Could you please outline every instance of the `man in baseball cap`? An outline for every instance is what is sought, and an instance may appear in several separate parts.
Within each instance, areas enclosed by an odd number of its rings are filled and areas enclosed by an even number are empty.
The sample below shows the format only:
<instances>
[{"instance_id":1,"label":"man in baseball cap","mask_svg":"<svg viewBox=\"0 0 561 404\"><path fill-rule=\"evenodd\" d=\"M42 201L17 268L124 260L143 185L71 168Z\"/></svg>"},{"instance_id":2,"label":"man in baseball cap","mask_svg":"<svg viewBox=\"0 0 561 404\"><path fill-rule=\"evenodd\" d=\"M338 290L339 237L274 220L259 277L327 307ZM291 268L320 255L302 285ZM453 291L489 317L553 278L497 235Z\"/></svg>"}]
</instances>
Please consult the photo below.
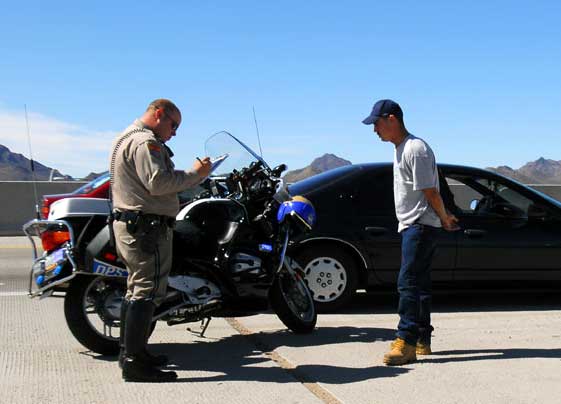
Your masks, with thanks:
<instances>
[{"instance_id":1,"label":"man in baseball cap","mask_svg":"<svg viewBox=\"0 0 561 404\"><path fill-rule=\"evenodd\" d=\"M399 304L398 309L400 320L397 328L396 339L391 345L390 351L384 356L383 361L386 365L402 365L416 361L416 355L431 355L431 334L433 329L430 316L431 306L431 265L436 246L437 235L441 228L448 231L458 230L458 219L447 211L440 194L439 177L434 153L425 141L409 133L404 125L402 108L395 101L384 99L376 102L369 116L361 122L367 125L373 125L373 129L383 142L392 142L395 147L393 168L395 209L398 222L398 231L402 236L401 251L401 264L398 279Z\"/></svg>"}]
</instances>

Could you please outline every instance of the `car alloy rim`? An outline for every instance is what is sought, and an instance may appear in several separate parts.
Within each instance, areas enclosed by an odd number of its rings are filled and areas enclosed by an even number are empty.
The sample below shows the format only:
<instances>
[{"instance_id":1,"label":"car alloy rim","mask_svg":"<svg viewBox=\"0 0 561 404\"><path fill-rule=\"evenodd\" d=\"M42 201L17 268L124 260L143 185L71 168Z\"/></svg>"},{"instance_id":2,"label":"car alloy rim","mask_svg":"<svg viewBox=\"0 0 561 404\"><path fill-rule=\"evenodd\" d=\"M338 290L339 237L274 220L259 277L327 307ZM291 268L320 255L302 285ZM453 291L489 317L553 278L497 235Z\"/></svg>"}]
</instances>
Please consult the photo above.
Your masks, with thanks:
<instances>
[{"instance_id":1,"label":"car alloy rim","mask_svg":"<svg viewBox=\"0 0 561 404\"><path fill-rule=\"evenodd\" d=\"M306 282L313 295L314 300L318 302L331 302L339 298L345 290L347 283L347 274L343 265L337 260L331 257L317 257L308 263L304 269Z\"/></svg>"}]
</instances>

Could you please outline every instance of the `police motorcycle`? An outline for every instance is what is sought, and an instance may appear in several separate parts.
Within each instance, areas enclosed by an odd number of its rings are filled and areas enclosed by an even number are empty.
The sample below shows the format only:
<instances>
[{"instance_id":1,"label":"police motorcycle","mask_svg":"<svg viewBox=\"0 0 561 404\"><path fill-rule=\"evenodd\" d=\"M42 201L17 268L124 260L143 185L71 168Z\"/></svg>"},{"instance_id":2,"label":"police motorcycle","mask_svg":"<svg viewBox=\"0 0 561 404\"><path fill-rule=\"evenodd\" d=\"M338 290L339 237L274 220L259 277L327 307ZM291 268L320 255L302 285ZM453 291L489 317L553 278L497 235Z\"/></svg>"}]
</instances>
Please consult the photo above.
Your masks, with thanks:
<instances>
[{"instance_id":1,"label":"police motorcycle","mask_svg":"<svg viewBox=\"0 0 561 404\"><path fill-rule=\"evenodd\" d=\"M211 136L205 143L206 155L215 156L212 173L202 184L203 191L182 207L176 218L174 230L173 261L165 300L155 311L152 332L158 319L170 325L201 322L199 332L202 337L212 317L229 317L255 314L271 308L288 329L295 333L309 333L314 330L317 318L312 296L305 282L302 269L285 254L291 238L312 228L316 218L313 206L303 197L289 195L279 176L287 168L284 164L271 169L262 158L228 132L220 132ZM29 282L29 296L42 298L65 291L64 312L67 324L74 337L89 350L103 355L116 355L119 351L120 309L126 288L127 271L113 246L107 221L111 208L109 199L67 198L53 203L47 220L31 220L22 227L33 245L34 257ZM35 240L41 238L44 253L39 257Z\"/></svg>"}]
</instances>

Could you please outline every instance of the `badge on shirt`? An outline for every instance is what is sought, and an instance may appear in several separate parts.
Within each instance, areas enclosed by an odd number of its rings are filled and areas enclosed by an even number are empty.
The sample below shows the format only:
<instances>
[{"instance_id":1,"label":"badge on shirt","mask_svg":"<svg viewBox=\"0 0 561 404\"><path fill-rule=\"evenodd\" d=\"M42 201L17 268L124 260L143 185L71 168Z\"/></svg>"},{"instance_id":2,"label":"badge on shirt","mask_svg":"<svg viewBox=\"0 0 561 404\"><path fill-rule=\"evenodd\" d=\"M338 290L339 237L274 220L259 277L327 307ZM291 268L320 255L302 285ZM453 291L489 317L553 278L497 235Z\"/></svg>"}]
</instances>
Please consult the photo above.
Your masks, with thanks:
<instances>
[{"instance_id":1,"label":"badge on shirt","mask_svg":"<svg viewBox=\"0 0 561 404\"><path fill-rule=\"evenodd\" d=\"M147 146L151 155L156 158L160 158L161 156L161 146L156 143L148 142L147 141Z\"/></svg>"}]
</instances>

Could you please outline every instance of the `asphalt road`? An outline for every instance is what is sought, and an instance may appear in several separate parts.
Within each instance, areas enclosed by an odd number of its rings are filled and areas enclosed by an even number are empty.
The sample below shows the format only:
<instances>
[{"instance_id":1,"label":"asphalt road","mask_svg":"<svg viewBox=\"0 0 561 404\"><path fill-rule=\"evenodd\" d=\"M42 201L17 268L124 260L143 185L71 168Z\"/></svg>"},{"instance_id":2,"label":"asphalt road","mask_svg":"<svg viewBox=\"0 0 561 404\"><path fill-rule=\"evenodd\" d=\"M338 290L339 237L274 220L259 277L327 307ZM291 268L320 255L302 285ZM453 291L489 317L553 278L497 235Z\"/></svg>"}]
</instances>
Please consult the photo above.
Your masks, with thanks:
<instances>
[{"instance_id":1,"label":"asphalt road","mask_svg":"<svg viewBox=\"0 0 561 404\"><path fill-rule=\"evenodd\" d=\"M30 299L25 295L31 252L24 238L0 238L0 403L183 403L434 403L560 403L561 397L561 294L482 294L439 295L435 297L433 355L419 358L417 363L401 367L385 367L381 361L394 335L397 319L394 295L360 295L343 313L320 315L317 330L312 335L296 336L287 331L273 314L231 319L213 319L204 339L194 335L183 326L168 327L163 323L158 325L151 339L153 351L169 354L180 377L178 382L167 384L135 384L122 382L115 357L105 357L89 352L74 339L66 327L62 308L64 298Z\"/></svg>"}]
</instances>

